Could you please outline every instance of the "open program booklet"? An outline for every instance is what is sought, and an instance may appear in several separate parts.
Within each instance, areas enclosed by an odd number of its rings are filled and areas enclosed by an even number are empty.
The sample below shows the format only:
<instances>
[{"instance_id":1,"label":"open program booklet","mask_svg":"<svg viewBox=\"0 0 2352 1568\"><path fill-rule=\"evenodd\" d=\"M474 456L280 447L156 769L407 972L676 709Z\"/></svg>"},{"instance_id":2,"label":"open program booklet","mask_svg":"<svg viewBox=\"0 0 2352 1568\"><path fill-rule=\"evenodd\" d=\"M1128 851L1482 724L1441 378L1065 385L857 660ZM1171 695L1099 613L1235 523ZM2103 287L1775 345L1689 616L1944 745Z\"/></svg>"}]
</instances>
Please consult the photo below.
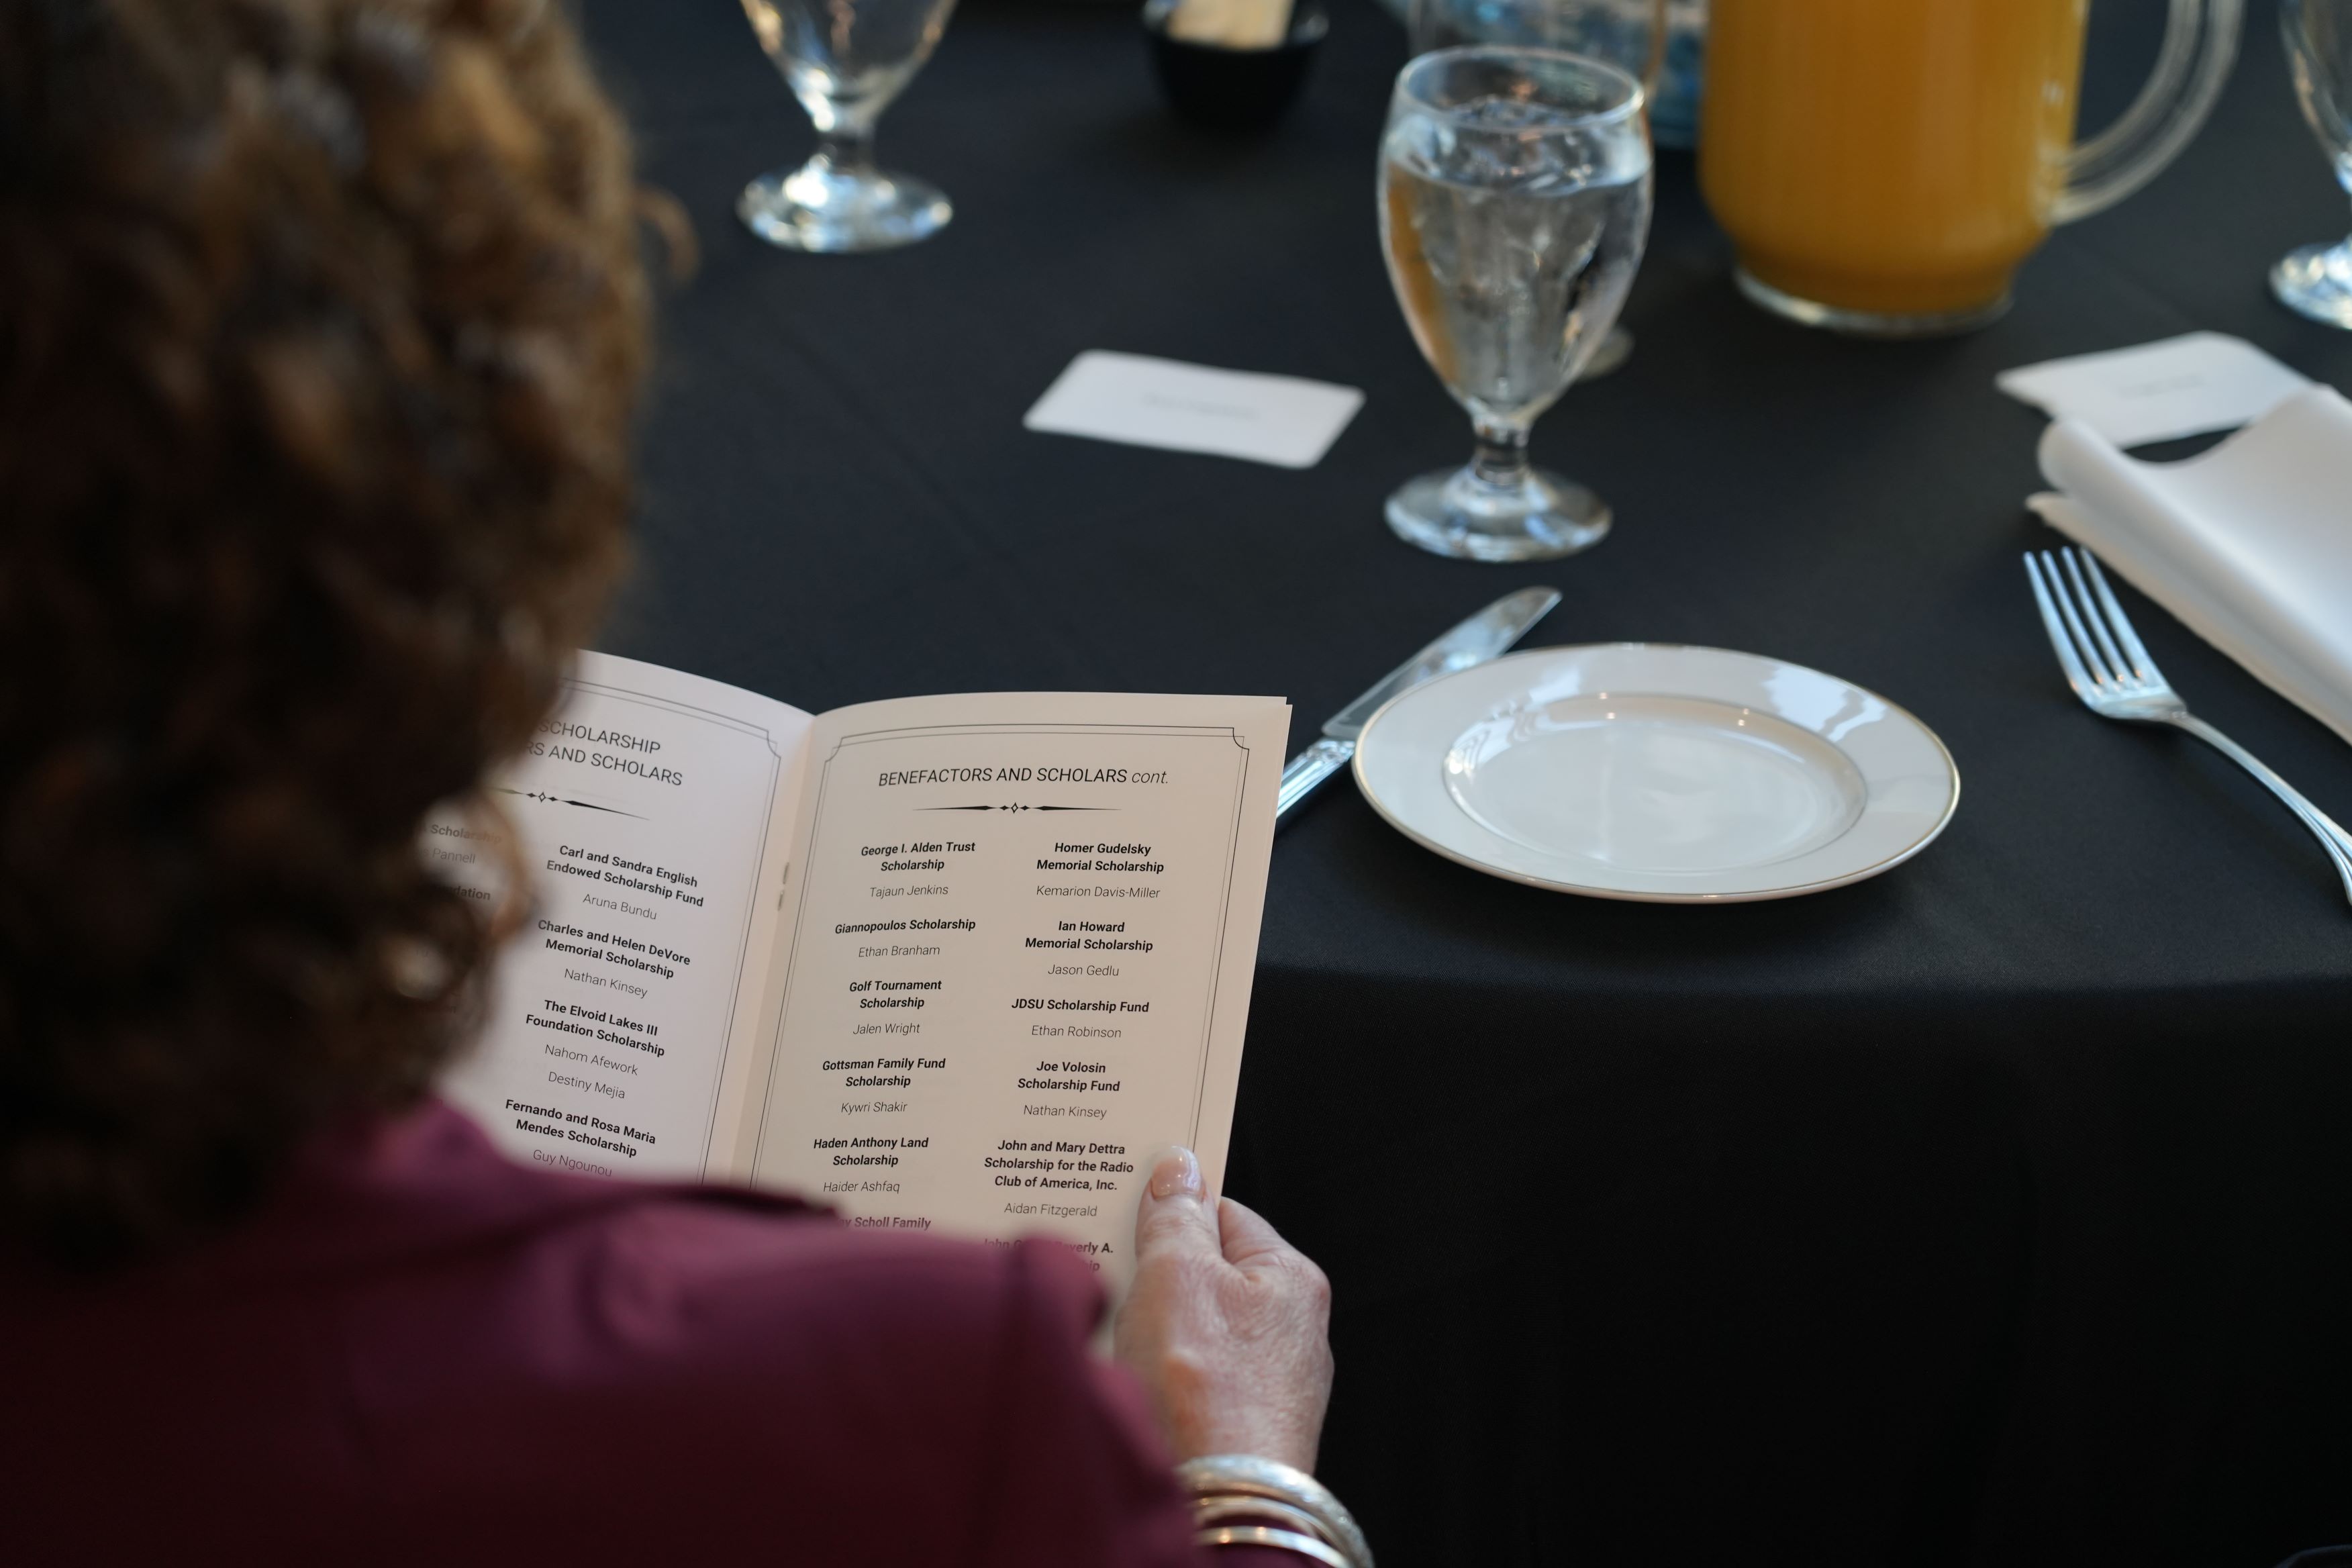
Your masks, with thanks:
<instances>
[{"instance_id":1,"label":"open program booklet","mask_svg":"<svg viewBox=\"0 0 2352 1568\"><path fill-rule=\"evenodd\" d=\"M585 652L564 703L492 793L507 820L444 813L428 824L427 856L454 882L499 900L509 830L537 903L497 969L483 1040L444 1085L516 1157L569 1172L742 1180L834 1204L857 1224L996 1239L1041 1231L1079 1244L1116 1289L1124 1286L1136 1195L1155 1149L1180 1141L1195 1148L1215 1191L1229 1136L1289 710L1279 699L1058 693L933 696L858 705L814 717L743 690L643 663Z\"/></svg>"}]
</instances>

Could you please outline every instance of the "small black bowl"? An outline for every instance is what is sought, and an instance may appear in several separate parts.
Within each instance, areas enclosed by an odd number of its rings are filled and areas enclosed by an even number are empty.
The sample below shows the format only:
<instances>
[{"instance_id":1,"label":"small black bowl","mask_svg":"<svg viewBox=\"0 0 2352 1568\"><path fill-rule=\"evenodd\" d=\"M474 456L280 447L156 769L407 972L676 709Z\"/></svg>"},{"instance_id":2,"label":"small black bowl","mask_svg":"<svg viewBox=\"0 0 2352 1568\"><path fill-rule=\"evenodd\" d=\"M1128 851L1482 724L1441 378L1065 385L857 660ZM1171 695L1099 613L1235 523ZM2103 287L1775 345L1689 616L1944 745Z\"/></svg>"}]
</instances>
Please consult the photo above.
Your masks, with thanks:
<instances>
[{"instance_id":1,"label":"small black bowl","mask_svg":"<svg viewBox=\"0 0 2352 1568\"><path fill-rule=\"evenodd\" d=\"M1170 37L1164 29L1177 0L1149 0L1141 16L1157 73L1175 113L1191 123L1218 131L1262 130L1276 121L1297 95L1315 51L1328 31L1328 19L1318 0L1296 0L1287 34L1280 45L1264 49L1238 49Z\"/></svg>"}]
</instances>

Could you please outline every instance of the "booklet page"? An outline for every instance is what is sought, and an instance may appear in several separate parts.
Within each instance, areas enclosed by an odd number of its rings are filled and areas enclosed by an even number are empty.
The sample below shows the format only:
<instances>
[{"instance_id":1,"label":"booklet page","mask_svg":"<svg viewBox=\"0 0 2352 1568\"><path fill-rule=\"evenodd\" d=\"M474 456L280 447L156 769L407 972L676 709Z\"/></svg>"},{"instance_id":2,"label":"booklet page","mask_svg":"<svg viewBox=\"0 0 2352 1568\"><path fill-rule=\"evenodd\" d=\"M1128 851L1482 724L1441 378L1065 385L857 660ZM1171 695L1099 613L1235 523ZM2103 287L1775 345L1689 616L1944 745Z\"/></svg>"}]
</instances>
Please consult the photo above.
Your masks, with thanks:
<instances>
[{"instance_id":1,"label":"booklet page","mask_svg":"<svg viewBox=\"0 0 2352 1568\"><path fill-rule=\"evenodd\" d=\"M753 1179L837 1205L856 1225L994 1238L1044 1231L1077 1243L1117 1289L1125 1285L1137 1189L1157 1149L1179 1141L1197 1149L1213 1191L1223 1176L1289 711L1280 700L1056 694L931 698L871 704L821 716L812 734L790 900L794 910L775 963L765 1102L752 1158Z\"/></svg>"},{"instance_id":2,"label":"booklet page","mask_svg":"<svg viewBox=\"0 0 2352 1568\"><path fill-rule=\"evenodd\" d=\"M561 1170L604 1175L698 1177L725 1168L739 1131L724 1067L754 1039L778 899L759 892L782 880L807 714L748 692L636 661L583 652L566 700L487 795L500 815L442 813L428 824L425 852L435 866L488 901L526 895L532 903L498 965L484 1037L442 1087L513 1156ZM499 877L509 833L527 884L519 896Z\"/></svg>"}]
</instances>

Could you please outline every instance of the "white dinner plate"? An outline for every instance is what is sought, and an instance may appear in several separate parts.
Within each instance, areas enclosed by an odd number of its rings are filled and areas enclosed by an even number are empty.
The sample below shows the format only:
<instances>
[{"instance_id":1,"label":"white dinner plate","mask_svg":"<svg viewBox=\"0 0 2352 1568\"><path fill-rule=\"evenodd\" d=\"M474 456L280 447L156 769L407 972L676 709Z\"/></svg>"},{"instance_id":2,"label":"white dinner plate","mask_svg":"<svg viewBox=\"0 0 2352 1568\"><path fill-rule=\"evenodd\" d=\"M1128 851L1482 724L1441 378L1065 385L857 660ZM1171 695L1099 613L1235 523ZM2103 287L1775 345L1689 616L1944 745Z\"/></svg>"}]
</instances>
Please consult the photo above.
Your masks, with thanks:
<instances>
[{"instance_id":1,"label":"white dinner plate","mask_svg":"<svg viewBox=\"0 0 2352 1568\"><path fill-rule=\"evenodd\" d=\"M1357 781L1374 809L1408 837L1459 863L1533 886L1601 897L1665 902L1742 901L1793 896L1853 883L1898 865L1931 843L1951 817L1958 797L1958 774L1943 742L1913 715L1874 693L1813 669L1755 655L1679 645L1615 644L1529 650L1429 681L1391 700L1366 725L1353 761Z\"/></svg>"}]
</instances>

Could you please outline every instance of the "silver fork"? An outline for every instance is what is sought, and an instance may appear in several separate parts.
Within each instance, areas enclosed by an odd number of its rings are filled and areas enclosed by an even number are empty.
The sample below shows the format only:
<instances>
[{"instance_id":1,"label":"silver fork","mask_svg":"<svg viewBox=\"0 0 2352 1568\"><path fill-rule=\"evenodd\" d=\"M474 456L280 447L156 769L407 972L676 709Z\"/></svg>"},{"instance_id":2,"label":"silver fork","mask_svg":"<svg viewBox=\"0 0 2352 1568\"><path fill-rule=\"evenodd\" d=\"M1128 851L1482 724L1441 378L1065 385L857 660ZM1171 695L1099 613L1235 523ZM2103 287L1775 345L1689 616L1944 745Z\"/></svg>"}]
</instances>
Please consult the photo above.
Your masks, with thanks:
<instances>
[{"instance_id":1,"label":"silver fork","mask_svg":"<svg viewBox=\"0 0 2352 1568\"><path fill-rule=\"evenodd\" d=\"M2026 552L2025 563L2032 592L2057 657L2074 692L2095 714L2113 720L2168 724L2200 738L2244 768L2296 814L2321 841L2352 900L2352 836L2277 774L2212 726L2192 716L2149 657L2092 555L2069 545L2059 554Z\"/></svg>"}]
</instances>

